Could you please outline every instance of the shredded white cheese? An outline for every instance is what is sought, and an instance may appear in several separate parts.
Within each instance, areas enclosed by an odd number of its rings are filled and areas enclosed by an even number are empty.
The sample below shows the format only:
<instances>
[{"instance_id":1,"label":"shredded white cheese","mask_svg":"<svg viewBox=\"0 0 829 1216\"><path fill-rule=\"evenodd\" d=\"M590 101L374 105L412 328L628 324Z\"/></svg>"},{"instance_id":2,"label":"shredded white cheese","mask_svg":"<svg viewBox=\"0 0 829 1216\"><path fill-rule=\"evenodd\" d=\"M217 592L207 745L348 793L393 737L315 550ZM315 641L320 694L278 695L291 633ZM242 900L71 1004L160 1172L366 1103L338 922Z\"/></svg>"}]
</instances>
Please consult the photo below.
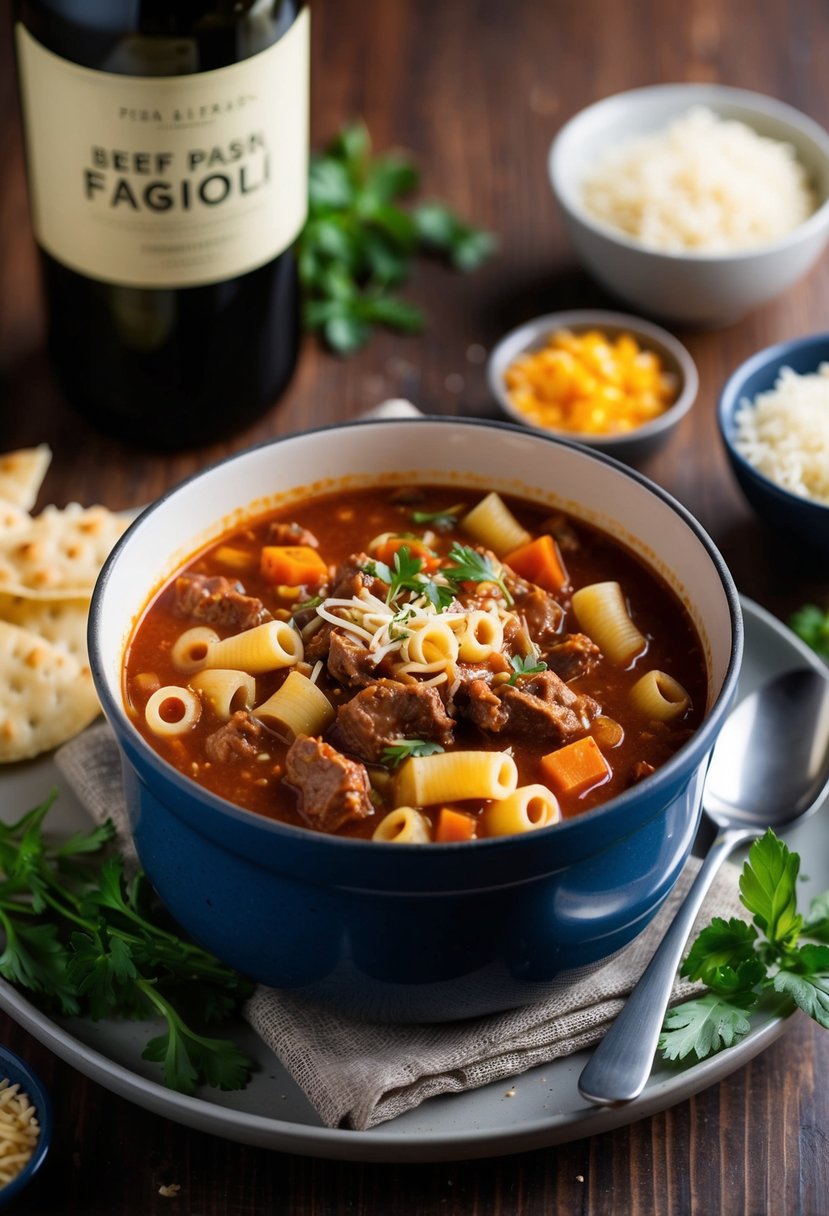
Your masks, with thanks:
<instances>
[{"instance_id":1,"label":"shredded white cheese","mask_svg":"<svg viewBox=\"0 0 829 1216\"><path fill-rule=\"evenodd\" d=\"M737 433L734 446L739 453L762 474L795 495L829 506L829 363L822 363L815 373L801 375L786 366L782 369L773 389L758 395L754 401L742 400L735 415Z\"/></svg>"}]
</instances>

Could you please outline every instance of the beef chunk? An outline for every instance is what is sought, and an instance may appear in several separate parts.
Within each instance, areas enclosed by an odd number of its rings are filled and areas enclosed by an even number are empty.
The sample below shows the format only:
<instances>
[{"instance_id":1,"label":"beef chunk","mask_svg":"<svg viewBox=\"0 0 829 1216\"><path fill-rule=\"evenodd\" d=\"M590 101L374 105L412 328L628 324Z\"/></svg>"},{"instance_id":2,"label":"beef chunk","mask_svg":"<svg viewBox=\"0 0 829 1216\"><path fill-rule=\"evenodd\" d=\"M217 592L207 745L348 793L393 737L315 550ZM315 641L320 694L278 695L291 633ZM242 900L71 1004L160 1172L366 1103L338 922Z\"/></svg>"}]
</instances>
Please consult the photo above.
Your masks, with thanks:
<instances>
[{"instance_id":1,"label":"beef chunk","mask_svg":"<svg viewBox=\"0 0 829 1216\"><path fill-rule=\"evenodd\" d=\"M373 559L365 553L359 553L349 557L334 575L334 588L331 594L332 598L348 598L359 594L364 588L378 598L384 600L388 591L388 586L382 580L367 573L364 567L371 564Z\"/></svg>"},{"instance_id":2,"label":"beef chunk","mask_svg":"<svg viewBox=\"0 0 829 1216\"><path fill-rule=\"evenodd\" d=\"M220 576L211 576L189 572L178 576L175 582L175 611L180 615L212 625L223 626L236 631L246 630L273 618L271 614L259 598L246 595L241 584Z\"/></svg>"},{"instance_id":3,"label":"beef chunk","mask_svg":"<svg viewBox=\"0 0 829 1216\"><path fill-rule=\"evenodd\" d=\"M592 698L575 693L553 672L548 670L523 679L516 685L502 684L493 689L483 679L466 684L460 707L463 715L487 732L543 741L565 742L583 733L586 725L599 711L600 707Z\"/></svg>"},{"instance_id":4,"label":"beef chunk","mask_svg":"<svg viewBox=\"0 0 829 1216\"><path fill-rule=\"evenodd\" d=\"M252 717L247 711L239 710L232 715L228 722L207 737L205 741L205 752L209 759L216 763L225 764L236 758L247 760L252 760L260 753L268 750L268 732L261 722Z\"/></svg>"},{"instance_id":5,"label":"beef chunk","mask_svg":"<svg viewBox=\"0 0 829 1216\"><path fill-rule=\"evenodd\" d=\"M369 795L370 789L367 772L363 765L347 758L320 738L301 735L292 744L286 755L286 780L299 791L301 812L312 826L322 831L333 832L349 820L366 818L373 810Z\"/></svg>"},{"instance_id":6,"label":"beef chunk","mask_svg":"<svg viewBox=\"0 0 829 1216\"><path fill-rule=\"evenodd\" d=\"M629 786L635 784L642 780L656 771L655 766L647 761L639 760L632 765L628 781Z\"/></svg>"},{"instance_id":7,"label":"beef chunk","mask_svg":"<svg viewBox=\"0 0 829 1216\"><path fill-rule=\"evenodd\" d=\"M529 584L526 592L517 594L513 592L515 603L513 610L519 617L523 617L526 623L528 633L538 647L542 650L558 638L564 615L563 610L554 597L539 587Z\"/></svg>"},{"instance_id":8,"label":"beef chunk","mask_svg":"<svg viewBox=\"0 0 829 1216\"><path fill-rule=\"evenodd\" d=\"M324 622L307 637L303 639L305 660L312 665L320 661L326 661L328 655L333 628L328 622Z\"/></svg>"},{"instance_id":9,"label":"beef chunk","mask_svg":"<svg viewBox=\"0 0 829 1216\"><path fill-rule=\"evenodd\" d=\"M561 639L543 652L542 656L549 668L565 681L575 680L586 675L598 664L602 657L601 649L585 634L577 633L563 635Z\"/></svg>"},{"instance_id":10,"label":"beef chunk","mask_svg":"<svg viewBox=\"0 0 829 1216\"><path fill-rule=\"evenodd\" d=\"M268 543L283 546L307 546L317 549L320 542L310 530L295 522L271 522L268 531Z\"/></svg>"},{"instance_id":11,"label":"beef chunk","mask_svg":"<svg viewBox=\"0 0 829 1216\"><path fill-rule=\"evenodd\" d=\"M328 670L333 679L350 688L363 688L378 679L378 665L366 647L347 634L336 629L331 629L327 661Z\"/></svg>"},{"instance_id":12,"label":"beef chunk","mask_svg":"<svg viewBox=\"0 0 829 1216\"><path fill-rule=\"evenodd\" d=\"M414 738L435 741L446 747L452 742L454 722L446 713L440 695L434 687L385 679L375 681L339 708L335 728L337 741L346 750L370 762L379 761L385 748L402 738Z\"/></svg>"}]
</instances>

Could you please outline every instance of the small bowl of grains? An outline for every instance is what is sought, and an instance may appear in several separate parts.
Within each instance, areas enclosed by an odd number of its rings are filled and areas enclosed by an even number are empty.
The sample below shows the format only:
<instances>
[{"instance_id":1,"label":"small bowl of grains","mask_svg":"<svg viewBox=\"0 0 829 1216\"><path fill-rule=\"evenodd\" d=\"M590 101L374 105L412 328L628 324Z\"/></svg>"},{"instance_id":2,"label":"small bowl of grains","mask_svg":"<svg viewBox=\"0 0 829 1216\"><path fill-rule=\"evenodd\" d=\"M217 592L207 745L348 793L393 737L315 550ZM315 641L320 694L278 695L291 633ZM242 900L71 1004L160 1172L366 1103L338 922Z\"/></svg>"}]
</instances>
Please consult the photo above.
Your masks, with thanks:
<instances>
[{"instance_id":1,"label":"small bowl of grains","mask_svg":"<svg viewBox=\"0 0 829 1216\"><path fill-rule=\"evenodd\" d=\"M0 1207L4 1207L30 1182L42 1165L47 1155L52 1136L52 1112L50 1099L42 1082L29 1065L7 1048L0 1046Z\"/></svg>"},{"instance_id":2,"label":"small bowl of grains","mask_svg":"<svg viewBox=\"0 0 829 1216\"><path fill-rule=\"evenodd\" d=\"M718 426L734 474L749 504L766 523L789 540L829 555L829 332L783 342L756 353L736 369L723 387L718 406Z\"/></svg>"},{"instance_id":3,"label":"small bowl of grains","mask_svg":"<svg viewBox=\"0 0 829 1216\"><path fill-rule=\"evenodd\" d=\"M574 250L591 274L615 295L645 314L676 324L707 327L729 324L792 286L817 261L829 238L829 135L816 121L776 98L729 86L692 83L649 86L604 98L571 117L554 138L549 155L550 182Z\"/></svg>"},{"instance_id":4,"label":"small bowl of grains","mask_svg":"<svg viewBox=\"0 0 829 1216\"><path fill-rule=\"evenodd\" d=\"M694 403L698 389L698 371L687 349L668 331L636 317L609 311L579 310L536 317L507 334L492 351L487 370L490 390L511 421L587 445L628 462L639 461L661 445Z\"/></svg>"}]
</instances>

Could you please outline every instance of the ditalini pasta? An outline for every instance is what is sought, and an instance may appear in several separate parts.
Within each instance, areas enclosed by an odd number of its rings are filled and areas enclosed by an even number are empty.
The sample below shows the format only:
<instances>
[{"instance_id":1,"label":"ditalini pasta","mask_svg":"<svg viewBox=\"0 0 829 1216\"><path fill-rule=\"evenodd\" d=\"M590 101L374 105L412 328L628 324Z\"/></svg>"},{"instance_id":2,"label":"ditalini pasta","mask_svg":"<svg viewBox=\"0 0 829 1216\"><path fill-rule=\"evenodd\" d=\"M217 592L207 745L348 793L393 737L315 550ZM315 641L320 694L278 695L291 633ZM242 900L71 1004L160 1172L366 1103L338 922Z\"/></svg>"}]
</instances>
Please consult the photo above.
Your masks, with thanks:
<instances>
[{"instance_id":1,"label":"ditalini pasta","mask_svg":"<svg viewBox=\"0 0 829 1216\"><path fill-rule=\"evenodd\" d=\"M532 538L531 534L521 525L499 494L493 491L487 495L464 516L461 522L464 532L480 544L490 549L499 557L528 543Z\"/></svg>"},{"instance_id":2,"label":"ditalini pasta","mask_svg":"<svg viewBox=\"0 0 829 1216\"><path fill-rule=\"evenodd\" d=\"M301 734L318 735L325 731L335 717L335 710L329 699L310 678L292 669L278 689L264 702L255 708L254 713L256 718L294 738Z\"/></svg>"},{"instance_id":3,"label":"ditalini pasta","mask_svg":"<svg viewBox=\"0 0 829 1216\"><path fill-rule=\"evenodd\" d=\"M684 714L690 705L690 696L678 681L664 672L652 670L644 674L633 686L630 694L631 702L640 713L655 721L668 722Z\"/></svg>"},{"instance_id":4,"label":"ditalini pasta","mask_svg":"<svg viewBox=\"0 0 829 1216\"><path fill-rule=\"evenodd\" d=\"M190 688L174 686L165 686L155 691L147 701L145 709L145 720L149 729L155 736L169 738L182 735L190 731L200 718L202 708L200 699Z\"/></svg>"},{"instance_id":5,"label":"ditalini pasta","mask_svg":"<svg viewBox=\"0 0 829 1216\"><path fill-rule=\"evenodd\" d=\"M425 806L462 799L501 799L512 793L517 785L517 770L513 758L502 752L454 751L422 756L412 756L403 763L395 780L395 792L400 803Z\"/></svg>"},{"instance_id":6,"label":"ditalini pasta","mask_svg":"<svg viewBox=\"0 0 829 1216\"><path fill-rule=\"evenodd\" d=\"M429 822L423 814L411 807L400 806L388 813L380 822L372 835L372 839L390 842L422 844L431 842Z\"/></svg>"},{"instance_id":7,"label":"ditalini pasta","mask_svg":"<svg viewBox=\"0 0 829 1216\"><path fill-rule=\"evenodd\" d=\"M580 626L615 665L625 666L647 649L647 641L631 618L621 586L615 580L583 586L572 595L572 606Z\"/></svg>"},{"instance_id":8,"label":"ditalini pasta","mask_svg":"<svg viewBox=\"0 0 829 1216\"><path fill-rule=\"evenodd\" d=\"M494 802L484 810L481 817L484 835L492 836L515 834L535 830L558 822L561 816L558 800L548 787L540 784L533 784L518 788L511 794L499 801Z\"/></svg>"},{"instance_id":9,"label":"ditalini pasta","mask_svg":"<svg viewBox=\"0 0 829 1216\"><path fill-rule=\"evenodd\" d=\"M455 477L446 486L402 482L309 495L240 522L182 566L149 602L125 649L124 702L137 729L165 761L225 799L293 827L376 841L455 849L479 838L526 834L594 808L644 780L682 747L700 724L709 698L704 646L680 600L666 583L625 546L550 502L531 502L493 482L484 489L461 486Z\"/></svg>"}]
</instances>

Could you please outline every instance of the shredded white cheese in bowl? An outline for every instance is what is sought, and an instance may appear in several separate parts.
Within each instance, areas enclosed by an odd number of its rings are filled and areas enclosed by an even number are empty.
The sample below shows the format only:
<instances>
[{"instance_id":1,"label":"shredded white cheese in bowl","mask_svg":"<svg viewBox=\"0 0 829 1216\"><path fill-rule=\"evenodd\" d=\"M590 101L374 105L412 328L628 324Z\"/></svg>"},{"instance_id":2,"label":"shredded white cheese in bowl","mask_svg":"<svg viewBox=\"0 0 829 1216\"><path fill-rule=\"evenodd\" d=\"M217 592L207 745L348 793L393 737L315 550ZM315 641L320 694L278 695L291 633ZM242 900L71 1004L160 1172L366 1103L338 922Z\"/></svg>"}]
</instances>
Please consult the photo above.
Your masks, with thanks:
<instances>
[{"instance_id":1,"label":"shredded white cheese in bowl","mask_svg":"<svg viewBox=\"0 0 829 1216\"><path fill-rule=\"evenodd\" d=\"M815 373L799 374L788 367L782 367L773 389L758 394L754 401L743 399L734 415L736 429L734 449L759 472L788 492L823 505L829 505L829 363L824 362Z\"/></svg>"}]
</instances>

